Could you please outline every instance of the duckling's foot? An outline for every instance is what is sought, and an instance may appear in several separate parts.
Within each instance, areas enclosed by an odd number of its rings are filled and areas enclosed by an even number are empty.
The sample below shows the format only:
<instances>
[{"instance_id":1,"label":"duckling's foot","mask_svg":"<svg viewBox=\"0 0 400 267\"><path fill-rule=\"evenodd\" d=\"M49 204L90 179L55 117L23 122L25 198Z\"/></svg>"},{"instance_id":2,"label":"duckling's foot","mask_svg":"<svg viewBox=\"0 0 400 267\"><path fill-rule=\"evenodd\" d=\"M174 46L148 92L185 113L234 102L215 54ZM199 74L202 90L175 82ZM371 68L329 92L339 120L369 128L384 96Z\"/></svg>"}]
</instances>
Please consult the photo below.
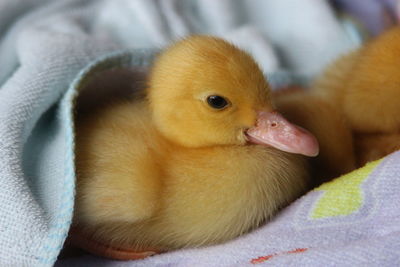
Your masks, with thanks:
<instances>
[{"instance_id":1,"label":"duckling's foot","mask_svg":"<svg viewBox=\"0 0 400 267\"><path fill-rule=\"evenodd\" d=\"M121 248L113 246L108 245L99 241L95 240L90 236L84 233L74 226L70 231L69 236L67 242L74 246L84 250L92 254L103 257L118 260L129 260L142 259L160 253L155 250L151 249L147 250L139 250L128 248Z\"/></svg>"}]
</instances>

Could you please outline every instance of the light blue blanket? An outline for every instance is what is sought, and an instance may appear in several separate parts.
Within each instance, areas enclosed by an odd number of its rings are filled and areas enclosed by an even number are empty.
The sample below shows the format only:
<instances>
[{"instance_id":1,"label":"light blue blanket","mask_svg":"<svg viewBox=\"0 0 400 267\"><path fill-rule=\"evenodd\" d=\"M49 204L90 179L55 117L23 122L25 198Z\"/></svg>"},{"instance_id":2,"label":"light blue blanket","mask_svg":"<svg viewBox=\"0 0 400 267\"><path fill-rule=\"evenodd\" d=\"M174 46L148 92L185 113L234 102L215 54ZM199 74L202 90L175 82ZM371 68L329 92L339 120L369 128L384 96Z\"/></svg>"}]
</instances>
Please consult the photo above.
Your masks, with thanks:
<instances>
[{"instance_id":1,"label":"light blue blanket","mask_svg":"<svg viewBox=\"0 0 400 267\"><path fill-rule=\"evenodd\" d=\"M113 0L92 1L88 0L6 0L0 2L0 184L0 266L50 266L54 264L62 247L71 223L74 197L74 182L73 110L75 97L86 81L102 70L121 67L148 65L153 54L140 48L161 48L178 37L192 33L211 33L225 37L253 54L264 70L275 74L269 77L274 86L280 86L291 82L294 77L303 77L305 81L320 71L329 60L357 45L358 40L349 38L335 18L324 0L295 0L243 1L241 5L236 1L193 0L189 1ZM314 219L312 211L323 191L314 191L295 203L269 224L261 229L229 243L214 247L174 252L135 262L119 263L93 257L59 261L60 266L86 266L90 265L133 266L175 265L180 266L240 266L256 264L289 265L306 264L326 266L330 263L345 265L394 265L398 262L400 249L398 200L399 184L398 174L400 156L396 154L384 160L365 182L366 191L360 191L362 201L352 212L327 215L320 211ZM302 12L295 12L299 7L303 7Z\"/></svg>"}]
</instances>

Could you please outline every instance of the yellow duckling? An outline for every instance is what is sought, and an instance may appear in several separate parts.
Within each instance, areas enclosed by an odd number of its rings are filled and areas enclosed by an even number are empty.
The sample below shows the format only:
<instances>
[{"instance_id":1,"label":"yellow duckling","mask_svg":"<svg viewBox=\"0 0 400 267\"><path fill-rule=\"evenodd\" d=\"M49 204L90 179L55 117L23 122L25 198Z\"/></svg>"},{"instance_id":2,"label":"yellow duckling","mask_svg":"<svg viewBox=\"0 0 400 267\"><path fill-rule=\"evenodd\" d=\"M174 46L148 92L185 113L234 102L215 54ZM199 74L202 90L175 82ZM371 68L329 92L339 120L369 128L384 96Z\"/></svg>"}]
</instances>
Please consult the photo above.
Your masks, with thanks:
<instances>
[{"instance_id":1,"label":"yellow duckling","mask_svg":"<svg viewBox=\"0 0 400 267\"><path fill-rule=\"evenodd\" d=\"M304 193L308 186L309 174L304 156L317 156L318 144L314 136L307 131L289 122L275 110L271 99L269 86L258 66L248 54L221 39L204 36L194 36L178 42L161 54L155 62L150 75L146 96L129 101L120 101L80 119L77 123L76 160L78 177L76 206L74 224L98 241L112 246L134 248L140 251L150 248L159 251L214 244L229 240L249 231L268 219L280 208L286 205Z\"/></svg>"},{"instance_id":2,"label":"yellow duckling","mask_svg":"<svg viewBox=\"0 0 400 267\"><path fill-rule=\"evenodd\" d=\"M370 161L376 160L390 153L400 149L400 117L398 113L400 105L400 65L398 60L400 56L400 27L396 26L389 30L360 48L340 58L331 64L315 82L312 89L312 93L328 102L340 112L353 133L356 153L358 164L361 166Z\"/></svg>"},{"instance_id":3,"label":"yellow duckling","mask_svg":"<svg viewBox=\"0 0 400 267\"><path fill-rule=\"evenodd\" d=\"M356 169L356 160L354 152L354 142L352 132L346 123L341 112L338 108L319 96L317 96L304 89L281 90L274 94L274 101L278 111L282 113L287 119L296 124L300 125L311 132L317 137L319 144L319 153L318 157L311 159L310 162L313 180L313 185L316 186L331 179Z\"/></svg>"}]
</instances>

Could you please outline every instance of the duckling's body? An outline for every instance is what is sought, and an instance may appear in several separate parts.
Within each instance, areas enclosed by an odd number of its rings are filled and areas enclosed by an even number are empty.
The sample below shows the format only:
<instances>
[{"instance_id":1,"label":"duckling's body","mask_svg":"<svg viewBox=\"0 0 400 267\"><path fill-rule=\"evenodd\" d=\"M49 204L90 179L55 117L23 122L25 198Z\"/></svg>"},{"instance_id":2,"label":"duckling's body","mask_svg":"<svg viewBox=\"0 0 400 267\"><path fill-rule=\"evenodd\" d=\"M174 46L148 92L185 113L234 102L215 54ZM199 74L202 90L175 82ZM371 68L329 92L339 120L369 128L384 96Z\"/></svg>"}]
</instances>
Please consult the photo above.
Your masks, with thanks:
<instances>
[{"instance_id":1,"label":"duckling's body","mask_svg":"<svg viewBox=\"0 0 400 267\"><path fill-rule=\"evenodd\" d=\"M368 43L359 49L341 57L330 66L315 82L312 89L312 94L321 97L341 113L346 123L354 134L354 141L359 164L362 165L369 161L375 160L387 154L396 150L400 147L400 118L398 114L400 105L400 65L398 60L400 56L400 27L395 27Z\"/></svg>"},{"instance_id":2,"label":"duckling's body","mask_svg":"<svg viewBox=\"0 0 400 267\"><path fill-rule=\"evenodd\" d=\"M178 248L213 244L234 238L256 227L282 207L295 199L305 192L310 178L304 157L287 152L315 156L318 152L318 144L311 134L287 121L275 111L270 98L269 87L257 65L250 56L222 40L210 37L192 37L171 47L157 59L151 73L145 98L116 102L90 114L81 114L77 121L76 158L78 178L76 206L74 224L97 241L116 247L163 251Z\"/></svg>"},{"instance_id":3,"label":"duckling's body","mask_svg":"<svg viewBox=\"0 0 400 267\"><path fill-rule=\"evenodd\" d=\"M349 172L356 168L356 160L355 156L352 132L346 123L340 110L338 110L329 102L302 89L302 90L291 91L282 93L278 91L275 98L275 103L278 111L282 113L286 118L312 132L317 138L320 145L320 151L318 157L310 160L311 162L313 177L313 184L316 185Z\"/></svg>"},{"instance_id":4,"label":"duckling's body","mask_svg":"<svg viewBox=\"0 0 400 267\"><path fill-rule=\"evenodd\" d=\"M257 226L276 212L276 210L296 198L305 191L309 179L304 159L300 156L259 145L249 145L217 146L205 148L186 148L173 143L160 136L151 124L147 104L143 101L120 103L104 110L90 119L90 123L78 126L82 130L77 140L77 158L79 173L77 208L78 223L86 225L88 231L94 231L97 239L119 246L143 248L155 248L162 250L216 243L231 239Z\"/></svg>"}]
</instances>

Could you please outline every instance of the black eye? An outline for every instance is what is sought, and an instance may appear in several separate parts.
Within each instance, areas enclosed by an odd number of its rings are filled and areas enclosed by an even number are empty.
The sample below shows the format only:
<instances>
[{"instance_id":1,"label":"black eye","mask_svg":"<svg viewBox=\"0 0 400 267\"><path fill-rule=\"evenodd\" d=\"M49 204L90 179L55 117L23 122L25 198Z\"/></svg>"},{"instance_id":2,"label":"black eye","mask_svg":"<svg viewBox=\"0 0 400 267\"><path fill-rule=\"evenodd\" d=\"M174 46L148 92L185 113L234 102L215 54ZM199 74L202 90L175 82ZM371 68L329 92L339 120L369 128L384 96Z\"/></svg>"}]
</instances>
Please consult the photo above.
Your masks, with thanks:
<instances>
[{"instance_id":1,"label":"black eye","mask_svg":"<svg viewBox=\"0 0 400 267\"><path fill-rule=\"evenodd\" d=\"M207 97L207 101L210 106L215 109L221 109L225 108L228 104L228 101L223 97L216 95L212 95Z\"/></svg>"}]
</instances>

